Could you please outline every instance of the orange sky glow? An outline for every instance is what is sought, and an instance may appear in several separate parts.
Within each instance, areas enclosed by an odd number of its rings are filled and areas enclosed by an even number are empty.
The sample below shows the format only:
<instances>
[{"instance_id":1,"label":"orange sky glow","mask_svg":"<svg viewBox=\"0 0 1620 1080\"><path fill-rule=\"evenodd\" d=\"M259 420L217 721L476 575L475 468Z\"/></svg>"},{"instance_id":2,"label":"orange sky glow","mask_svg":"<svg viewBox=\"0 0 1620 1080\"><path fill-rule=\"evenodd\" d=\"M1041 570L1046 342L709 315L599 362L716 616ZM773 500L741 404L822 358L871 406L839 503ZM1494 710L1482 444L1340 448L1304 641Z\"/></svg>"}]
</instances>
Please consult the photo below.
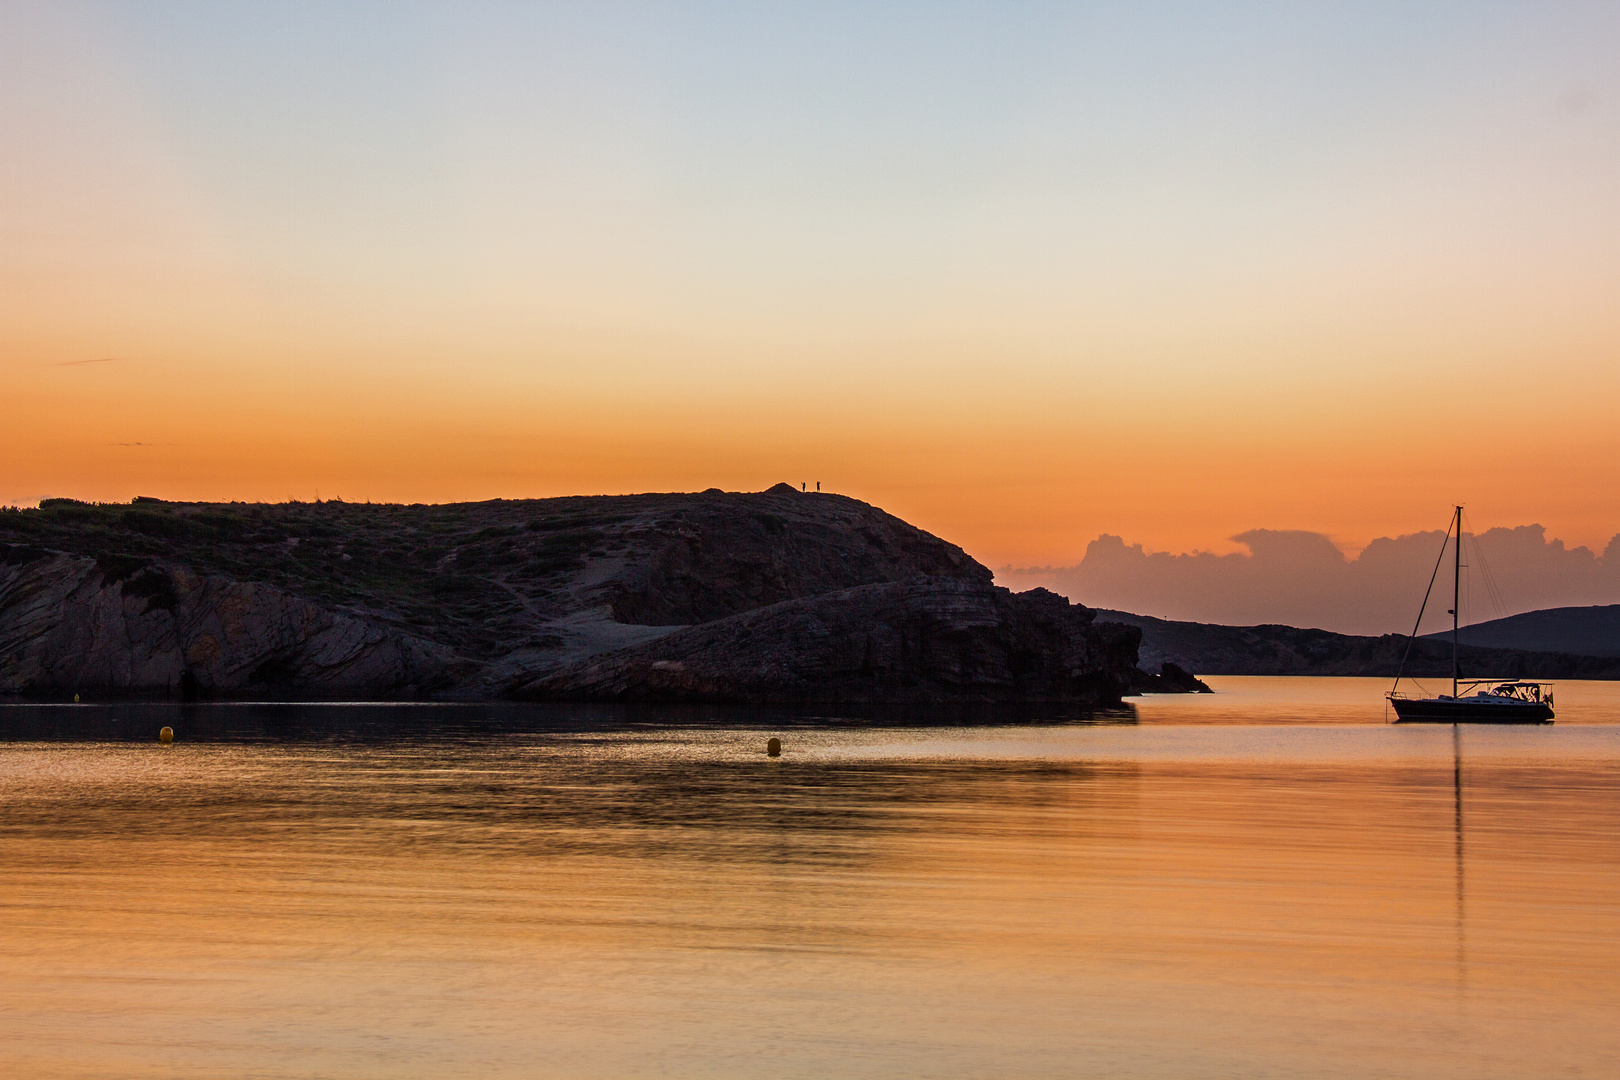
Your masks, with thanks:
<instances>
[{"instance_id":1,"label":"orange sky glow","mask_svg":"<svg viewBox=\"0 0 1620 1080\"><path fill-rule=\"evenodd\" d=\"M811 482L870 501L961 544L988 565L1073 563L1100 531L1165 550L1232 549L1231 535L1256 527L1321 530L1352 551L1374 537L1440 527L1458 500L1482 527L1542 522L1551 536L1601 549L1620 524L1620 33L1604 6L1250 17L1086 21L1032 7L1004 16L969 8L922 23L837 8L786 30L769 17L659 8L647 27L512 9L403 5L385 26L296 4L251 16L150 5L17 4L0 16L0 135L12 149L0 171L0 504L44 498L445 501Z\"/></svg>"}]
</instances>

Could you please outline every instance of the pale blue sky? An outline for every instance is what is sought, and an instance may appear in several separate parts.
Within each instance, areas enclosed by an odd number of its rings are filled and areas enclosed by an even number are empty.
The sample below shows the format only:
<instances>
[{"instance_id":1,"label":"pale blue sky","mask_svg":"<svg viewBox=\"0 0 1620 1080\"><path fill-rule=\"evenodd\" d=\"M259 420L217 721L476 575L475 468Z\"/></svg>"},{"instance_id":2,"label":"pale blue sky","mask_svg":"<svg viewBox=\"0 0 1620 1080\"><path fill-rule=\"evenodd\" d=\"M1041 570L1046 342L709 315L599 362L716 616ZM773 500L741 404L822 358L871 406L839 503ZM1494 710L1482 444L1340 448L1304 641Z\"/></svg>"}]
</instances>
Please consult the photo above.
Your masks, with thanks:
<instances>
[{"instance_id":1,"label":"pale blue sky","mask_svg":"<svg viewBox=\"0 0 1620 1080\"><path fill-rule=\"evenodd\" d=\"M877 286L886 299L969 279L1083 283L1099 275L1136 274L1194 288L1205 274L1250 273L1344 256L1368 233L1407 246L1502 243L1591 259L1593 233L1615 241L1615 64L1620 44L1620 9L1611 4L580 4L116 3L102 9L125 73L146 94L198 187L260 257L300 265L310 243L330 251L338 272L375 273L381 260L486 264L493 248L511 271L561 270L579 259L653 290L716 290L794 309L777 290L829 292L837 305Z\"/></svg>"}]
</instances>

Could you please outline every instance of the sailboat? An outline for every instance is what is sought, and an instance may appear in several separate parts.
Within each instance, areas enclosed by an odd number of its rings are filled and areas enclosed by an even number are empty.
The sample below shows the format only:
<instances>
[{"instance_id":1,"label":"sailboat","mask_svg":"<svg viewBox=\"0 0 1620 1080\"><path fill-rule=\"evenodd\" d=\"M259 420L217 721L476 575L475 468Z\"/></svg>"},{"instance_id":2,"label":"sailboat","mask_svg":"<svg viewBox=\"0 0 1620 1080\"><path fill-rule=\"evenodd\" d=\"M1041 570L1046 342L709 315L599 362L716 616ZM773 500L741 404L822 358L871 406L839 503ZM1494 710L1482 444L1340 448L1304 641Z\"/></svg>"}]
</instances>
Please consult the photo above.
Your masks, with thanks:
<instances>
[{"instance_id":1,"label":"sailboat","mask_svg":"<svg viewBox=\"0 0 1620 1080\"><path fill-rule=\"evenodd\" d=\"M1464 680L1459 678L1458 652L1462 532L1462 506L1456 506L1447 531L1447 542L1455 535L1453 605L1448 613L1453 616L1451 694L1424 698L1415 698L1399 692L1399 687L1445 550L1443 546L1393 687L1386 696L1400 723L1550 723L1554 717L1552 688L1550 684L1521 680L1480 679Z\"/></svg>"}]
</instances>

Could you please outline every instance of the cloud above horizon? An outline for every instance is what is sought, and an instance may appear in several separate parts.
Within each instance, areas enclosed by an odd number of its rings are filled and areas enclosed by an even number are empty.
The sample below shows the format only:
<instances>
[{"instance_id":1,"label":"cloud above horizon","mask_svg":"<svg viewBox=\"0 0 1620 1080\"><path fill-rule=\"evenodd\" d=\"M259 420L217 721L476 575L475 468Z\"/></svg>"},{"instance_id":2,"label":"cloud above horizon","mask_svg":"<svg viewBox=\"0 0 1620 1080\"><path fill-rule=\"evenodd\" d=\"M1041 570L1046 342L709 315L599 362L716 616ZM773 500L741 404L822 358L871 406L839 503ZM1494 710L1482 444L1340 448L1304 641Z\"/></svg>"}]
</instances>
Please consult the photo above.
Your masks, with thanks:
<instances>
[{"instance_id":1,"label":"cloud above horizon","mask_svg":"<svg viewBox=\"0 0 1620 1080\"><path fill-rule=\"evenodd\" d=\"M1408 633L1442 548L1441 530L1375 539L1351 559L1324 534L1305 531L1254 529L1231 538L1249 550L1231 554L1150 552L1115 535L1103 534L1089 544L1082 562L1074 566L1001 568L996 580L1018 591L1042 585L1087 605L1171 619L1241 625L1276 623L1360 634ZM1549 538L1540 524L1465 533L1462 615L1466 624L1536 609L1620 602L1620 533L1610 540L1602 555ZM1438 580L1421 629L1430 633L1448 626L1450 582Z\"/></svg>"}]
</instances>

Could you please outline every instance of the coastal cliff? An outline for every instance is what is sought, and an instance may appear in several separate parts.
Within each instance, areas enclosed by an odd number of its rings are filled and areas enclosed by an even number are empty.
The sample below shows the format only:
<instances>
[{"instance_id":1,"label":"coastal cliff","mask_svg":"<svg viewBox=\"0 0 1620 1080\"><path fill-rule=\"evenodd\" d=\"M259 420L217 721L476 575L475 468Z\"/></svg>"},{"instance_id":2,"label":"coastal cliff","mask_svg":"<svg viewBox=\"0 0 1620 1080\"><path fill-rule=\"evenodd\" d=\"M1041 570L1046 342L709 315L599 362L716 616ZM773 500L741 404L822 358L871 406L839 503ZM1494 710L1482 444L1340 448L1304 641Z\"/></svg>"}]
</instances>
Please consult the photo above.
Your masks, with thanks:
<instances>
[{"instance_id":1,"label":"coastal cliff","mask_svg":"<svg viewBox=\"0 0 1620 1080\"><path fill-rule=\"evenodd\" d=\"M766 492L583 497L425 506L350 504L182 504L142 498L126 506L47 500L39 509L0 511L0 691L41 697L77 693L177 697L806 701L1055 700L1107 703L1143 680L1134 663L1139 630L1097 622L1092 612L1049 593L1010 594L961 549L858 500L778 486Z\"/></svg>"}]
</instances>

